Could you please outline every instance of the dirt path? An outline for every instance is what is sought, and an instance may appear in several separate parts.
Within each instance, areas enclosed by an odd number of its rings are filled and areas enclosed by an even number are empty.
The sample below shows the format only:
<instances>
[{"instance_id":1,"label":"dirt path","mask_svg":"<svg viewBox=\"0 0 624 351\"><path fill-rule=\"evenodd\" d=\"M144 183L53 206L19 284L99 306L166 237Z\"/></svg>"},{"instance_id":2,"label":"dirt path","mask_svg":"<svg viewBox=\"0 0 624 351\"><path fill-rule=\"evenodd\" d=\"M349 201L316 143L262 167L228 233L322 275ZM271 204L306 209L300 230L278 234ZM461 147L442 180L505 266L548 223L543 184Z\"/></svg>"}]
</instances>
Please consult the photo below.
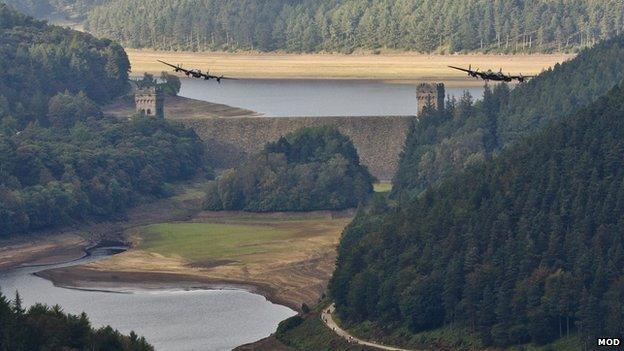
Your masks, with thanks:
<instances>
[{"instance_id":1,"label":"dirt path","mask_svg":"<svg viewBox=\"0 0 624 351\"><path fill-rule=\"evenodd\" d=\"M418 351L416 350L412 350L399 348L380 344L363 340L355 337L350 334L338 326L333 319L332 315L335 310L335 304L331 304L329 308L323 310L321 317L322 321L332 330L338 335L350 342L370 347L376 348L381 350L396 351Z\"/></svg>"}]
</instances>

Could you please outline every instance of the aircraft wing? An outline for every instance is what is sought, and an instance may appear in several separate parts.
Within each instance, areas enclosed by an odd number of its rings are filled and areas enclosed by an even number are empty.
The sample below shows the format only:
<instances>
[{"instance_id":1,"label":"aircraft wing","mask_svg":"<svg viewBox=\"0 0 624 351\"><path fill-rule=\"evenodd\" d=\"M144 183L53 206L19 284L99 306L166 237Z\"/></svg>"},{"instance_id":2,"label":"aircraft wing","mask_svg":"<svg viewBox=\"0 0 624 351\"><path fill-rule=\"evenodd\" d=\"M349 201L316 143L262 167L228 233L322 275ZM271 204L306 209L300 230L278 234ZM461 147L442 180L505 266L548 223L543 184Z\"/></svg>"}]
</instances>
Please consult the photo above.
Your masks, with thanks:
<instances>
[{"instance_id":1,"label":"aircraft wing","mask_svg":"<svg viewBox=\"0 0 624 351\"><path fill-rule=\"evenodd\" d=\"M208 80L211 79L215 79L219 77L210 74L202 73L201 72L201 76L204 78Z\"/></svg>"},{"instance_id":2,"label":"aircraft wing","mask_svg":"<svg viewBox=\"0 0 624 351\"><path fill-rule=\"evenodd\" d=\"M525 82L523 81L536 77L532 75L524 76L525 75L511 76L510 74L509 78L513 80L517 80L521 82Z\"/></svg>"},{"instance_id":3,"label":"aircraft wing","mask_svg":"<svg viewBox=\"0 0 624 351\"><path fill-rule=\"evenodd\" d=\"M210 79L214 79L218 81L225 80L236 80L236 78L232 78L223 76L217 76L204 73L202 73L201 76L208 80Z\"/></svg>"},{"instance_id":4,"label":"aircraft wing","mask_svg":"<svg viewBox=\"0 0 624 351\"><path fill-rule=\"evenodd\" d=\"M156 60L159 62L173 68L177 71L181 71L188 75L188 74L192 73L190 71L183 68L179 66L173 65L169 63L160 60Z\"/></svg>"},{"instance_id":5,"label":"aircraft wing","mask_svg":"<svg viewBox=\"0 0 624 351\"><path fill-rule=\"evenodd\" d=\"M470 74L478 73L476 72L471 70L453 66L449 66L447 67L462 71L468 73L472 73Z\"/></svg>"}]
</instances>

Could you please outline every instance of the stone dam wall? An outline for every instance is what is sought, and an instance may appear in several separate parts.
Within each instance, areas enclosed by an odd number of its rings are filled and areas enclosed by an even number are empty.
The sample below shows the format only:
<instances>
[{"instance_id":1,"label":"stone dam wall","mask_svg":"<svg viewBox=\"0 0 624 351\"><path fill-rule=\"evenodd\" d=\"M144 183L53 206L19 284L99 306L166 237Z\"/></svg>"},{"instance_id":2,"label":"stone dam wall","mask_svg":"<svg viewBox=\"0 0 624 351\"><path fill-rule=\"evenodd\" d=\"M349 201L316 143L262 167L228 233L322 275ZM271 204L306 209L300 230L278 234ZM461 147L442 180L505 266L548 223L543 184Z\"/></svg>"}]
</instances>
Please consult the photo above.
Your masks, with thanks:
<instances>
[{"instance_id":1,"label":"stone dam wall","mask_svg":"<svg viewBox=\"0 0 624 351\"><path fill-rule=\"evenodd\" d=\"M217 118L185 118L176 120L191 128L208 144L209 157L219 168L226 168L234 166L250 155L260 151L266 143L278 140L282 136L303 127L310 126L328 125L337 127L341 132L350 137L358 151L362 163L368 167L372 174L380 180L391 180L398 165L399 154L403 148L409 125L414 116L376 116L372 117L239 117Z\"/></svg>"}]
</instances>

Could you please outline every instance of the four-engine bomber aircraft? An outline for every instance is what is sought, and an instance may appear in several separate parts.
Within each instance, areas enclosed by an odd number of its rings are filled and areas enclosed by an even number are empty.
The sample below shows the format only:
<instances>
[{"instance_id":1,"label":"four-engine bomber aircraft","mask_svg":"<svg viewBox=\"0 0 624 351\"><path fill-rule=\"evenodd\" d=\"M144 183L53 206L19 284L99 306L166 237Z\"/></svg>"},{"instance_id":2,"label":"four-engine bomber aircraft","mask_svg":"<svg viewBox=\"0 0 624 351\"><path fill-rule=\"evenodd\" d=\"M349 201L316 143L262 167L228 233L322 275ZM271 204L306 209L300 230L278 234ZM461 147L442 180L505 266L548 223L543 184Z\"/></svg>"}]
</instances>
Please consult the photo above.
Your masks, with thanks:
<instances>
[{"instance_id":1,"label":"four-engine bomber aircraft","mask_svg":"<svg viewBox=\"0 0 624 351\"><path fill-rule=\"evenodd\" d=\"M467 72L469 76L487 81L499 81L510 82L516 80L521 83L522 83L534 76L525 76L521 74L517 76L513 76L508 74L504 74L501 68L499 72L495 72L491 70L483 71L478 71L480 69L472 70L471 64L468 69L452 66L448 66L448 67L465 72Z\"/></svg>"},{"instance_id":2,"label":"four-engine bomber aircraft","mask_svg":"<svg viewBox=\"0 0 624 351\"><path fill-rule=\"evenodd\" d=\"M182 72L188 77L198 78L202 78L205 80L215 79L219 84L224 79L234 80L236 78L231 78L223 76L215 76L208 73L204 73L198 69L186 69L178 65L174 65L160 60L156 60L159 62L173 68L175 72Z\"/></svg>"}]
</instances>

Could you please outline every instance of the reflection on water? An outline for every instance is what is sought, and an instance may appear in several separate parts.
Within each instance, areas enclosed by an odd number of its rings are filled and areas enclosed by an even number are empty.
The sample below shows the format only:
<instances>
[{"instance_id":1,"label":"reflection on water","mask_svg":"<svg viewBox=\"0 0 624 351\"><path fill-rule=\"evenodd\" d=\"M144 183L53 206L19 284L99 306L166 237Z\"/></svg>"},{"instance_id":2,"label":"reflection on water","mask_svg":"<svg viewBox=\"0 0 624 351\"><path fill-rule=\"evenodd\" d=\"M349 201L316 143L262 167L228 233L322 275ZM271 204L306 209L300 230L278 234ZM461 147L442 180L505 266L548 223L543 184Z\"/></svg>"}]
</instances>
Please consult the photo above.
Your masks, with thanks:
<instances>
[{"instance_id":1,"label":"reflection on water","mask_svg":"<svg viewBox=\"0 0 624 351\"><path fill-rule=\"evenodd\" d=\"M414 115L416 111L415 85L386 83L378 81L356 80L278 80L272 79L250 80L230 80L217 84L217 82L183 78L180 96L249 109L273 117L304 116L374 116L397 115ZM483 97L483 87L446 88L447 95L458 97L467 89L476 99Z\"/></svg>"},{"instance_id":2,"label":"reflection on water","mask_svg":"<svg viewBox=\"0 0 624 351\"><path fill-rule=\"evenodd\" d=\"M274 331L280 321L294 315L294 311L286 307L270 303L264 297L240 290L148 291L134 291L130 293L95 292L54 287L50 281L32 275L45 267L30 267L0 273L0 290L11 298L18 289L26 307L40 301L50 305L60 304L66 312L77 314L85 310L93 325L97 327L109 324L124 333L128 333L132 330L145 337L159 350L229 350L236 346L261 339ZM99 259L108 255L108 250L96 250L91 256L70 264L80 264Z\"/></svg>"}]
</instances>

